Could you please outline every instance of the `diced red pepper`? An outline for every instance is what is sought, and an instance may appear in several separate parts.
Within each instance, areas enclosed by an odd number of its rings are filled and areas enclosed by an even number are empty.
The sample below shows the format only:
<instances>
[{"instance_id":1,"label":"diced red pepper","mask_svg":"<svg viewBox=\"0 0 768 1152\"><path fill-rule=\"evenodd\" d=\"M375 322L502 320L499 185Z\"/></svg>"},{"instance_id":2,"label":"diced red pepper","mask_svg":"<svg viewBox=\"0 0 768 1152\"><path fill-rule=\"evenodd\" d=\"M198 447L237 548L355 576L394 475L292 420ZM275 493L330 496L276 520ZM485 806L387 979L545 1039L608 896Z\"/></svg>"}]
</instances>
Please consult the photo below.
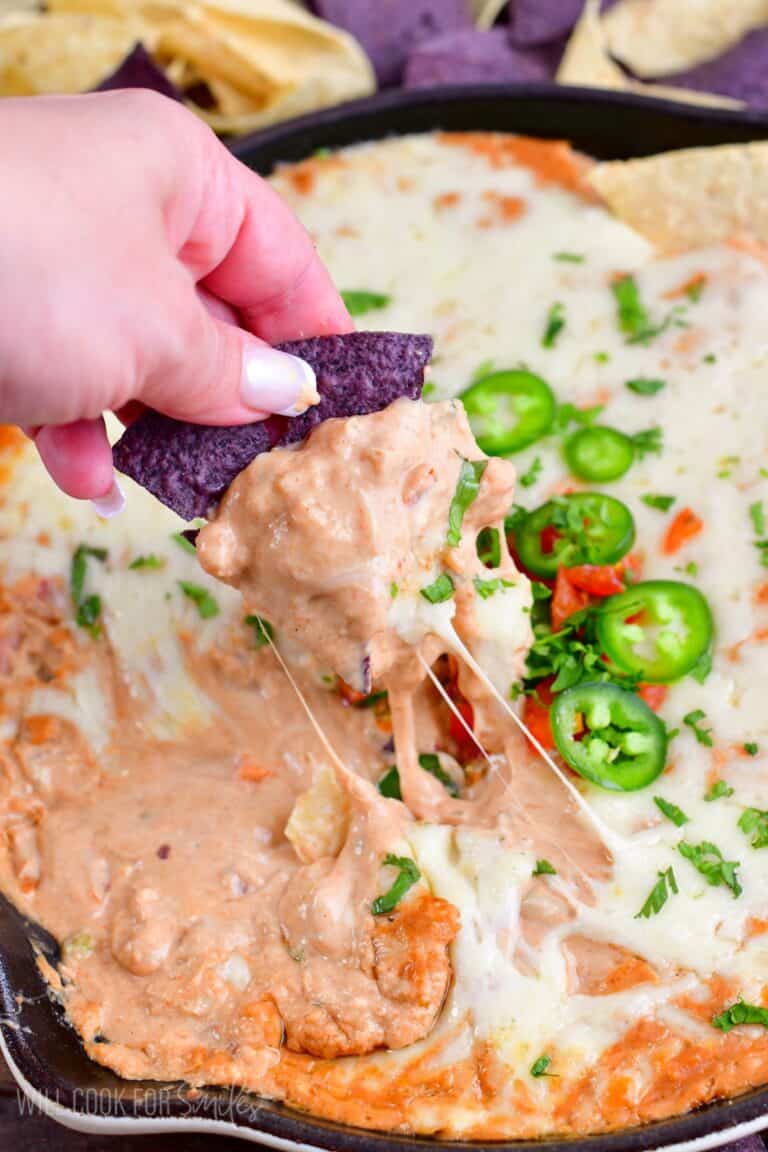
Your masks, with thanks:
<instances>
[{"instance_id":1,"label":"diced red pepper","mask_svg":"<svg viewBox=\"0 0 768 1152\"><path fill-rule=\"evenodd\" d=\"M640 697L653 711L657 711L662 706L666 699L668 694L668 687L663 684L640 684L637 689L637 693Z\"/></svg>"},{"instance_id":2,"label":"diced red pepper","mask_svg":"<svg viewBox=\"0 0 768 1152\"><path fill-rule=\"evenodd\" d=\"M568 581L576 588L596 597L604 597L623 592L625 587L618 566L608 565L603 566L589 565L582 565L566 569Z\"/></svg>"},{"instance_id":3,"label":"diced red pepper","mask_svg":"<svg viewBox=\"0 0 768 1152\"><path fill-rule=\"evenodd\" d=\"M536 738L545 750L550 751L554 750L555 744L550 721L550 708L552 700L551 685L553 680L549 679L540 682L536 687L536 696L526 696L524 700L522 719L532 735Z\"/></svg>"},{"instance_id":4,"label":"diced red pepper","mask_svg":"<svg viewBox=\"0 0 768 1152\"><path fill-rule=\"evenodd\" d=\"M339 676L337 682L338 691L343 701L350 705L355 705L360 703L367 698L367 694L356 690L349 685Z\"/></svg>"},{"instance_id":5,"label":"diced red pepper","mask_svg":"<svg viewBox=\"0 0 768 1152\"><path fill-rule=\"evenodd\" d=\"M569 580L569 571L560 566L557 574L554 592L551 602L551 623L554 631L559 631L568 618L589 605L589 594L576 586Z\"/></svg>"},{"instance_id":6,"label":"diced red pepper","mask_svg":"<svg viewBox=\"0 0 768 1152\"><path fill-rule=\"evenodd\" d=\"M663 554L672 555L679 551L684 545L701 532L704 526L703 521L695 514L691 508L687 507L680 510L670 524L663 538L662 545Z\"/></svg>"},{"instance_id":7,"label":"diced red pepper","mask_svg":"<svg viewBox=\"0 0 768 1152\"><path fill-rule=\"evenodd\" d=\"M543 555L551 555L555 549L555 545L560 537L558 530L552 525L548 525L540 532L540 541L541 551Z\"/></svg>"}]
</instances>

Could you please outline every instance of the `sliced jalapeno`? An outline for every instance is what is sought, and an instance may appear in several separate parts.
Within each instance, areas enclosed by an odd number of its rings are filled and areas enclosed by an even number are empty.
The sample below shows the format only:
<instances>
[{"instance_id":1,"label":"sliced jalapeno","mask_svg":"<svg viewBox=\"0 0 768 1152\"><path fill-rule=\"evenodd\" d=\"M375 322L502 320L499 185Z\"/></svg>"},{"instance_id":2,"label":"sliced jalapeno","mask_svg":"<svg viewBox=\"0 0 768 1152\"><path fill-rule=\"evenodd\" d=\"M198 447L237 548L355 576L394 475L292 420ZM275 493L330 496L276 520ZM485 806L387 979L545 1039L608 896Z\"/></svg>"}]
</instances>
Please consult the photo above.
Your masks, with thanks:
<instances>
[{"instance_id":1,"label":"sliced jalapeno","mask_svg":"<svg viewBox=\"0 0 768 1152\"><path fill-rule=\"evenodd\" d=\"M698 589L688 583L666 580L655 580L635 584L624 592L606 599L601 606L596 623L598 641L606 656L622 671L639 676L645 681L663 683L675 680L690 672L711 647L714 629L711 611L705 598Z\"/></svg>"},{"instance_id":2,"label":"sliced jalapeno","mask_svg":"<svg viewBox=\"0 0 768 1152\"><path fill-rule=\"evenodd\" d=\"M589 482L602 483L618 479L628 471L635 459L635 449L631 438L612 428L600 425L584 427L572 434L565 443L564 452L566 462L571 472L576 476Z\"/></svg>"},{"instance_id":3,"label":"sliced jalapeno","mask_svg":"<svg viewBox=\"0 0 768 1152\"><path fill-rule=\"evenodd\" d=\"M628 792L646 787L662 773L666 762L667 736L665 725L637 695L617 686L604 683L585 683L566 690L555 697L551 712L551 723L556 747L569 767L586 779L606 790Z\"/></svg>"},{"instance_id":4,"label":"sliced jalapeno","mask_svg":"<svg viewBox=\"0 0 768 1152\"><path fill-rule=\"evenodd\" d=\"M553 392L545 380L527 370L516 369L491 373L476 381L461 396L474 434L480 448L488 455L505 455L520 451L545 435L550 429L554 419L556 404Z\"/></svg>"},{"instance_id":5,"label":"sliced jalapeno","mask_svg":"<svg viewBox=\"0 0 768 1152\"><path fill-rule=\"evenodd\" d=\"M534 576L554 579L560 566L571 567L587 564L604 565L617 563L629 552L635 540L635 525L631 511L618 499L599 493L577 493L554 498L527 515L515 532L515 548L523 567Z\"/></svg>"}]
</instances>

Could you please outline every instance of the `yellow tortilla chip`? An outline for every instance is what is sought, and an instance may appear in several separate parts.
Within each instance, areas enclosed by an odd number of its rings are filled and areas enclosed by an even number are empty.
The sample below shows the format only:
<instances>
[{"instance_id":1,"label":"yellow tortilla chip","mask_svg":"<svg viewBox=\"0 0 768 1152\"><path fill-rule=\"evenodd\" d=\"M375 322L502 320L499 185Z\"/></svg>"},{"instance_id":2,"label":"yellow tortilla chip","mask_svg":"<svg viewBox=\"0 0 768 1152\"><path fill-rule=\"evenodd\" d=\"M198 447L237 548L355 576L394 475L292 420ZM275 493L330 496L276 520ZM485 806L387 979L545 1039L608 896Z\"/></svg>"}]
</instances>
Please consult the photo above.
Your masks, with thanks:
<instances>
[{"instance_id":1,"label":"yellow tortilla chip","mask_svg":"<svg viewBox=\"0 0 768 1152\"><path fill-rule=\"evenodd\" d=\"M316 770L312 786L297 798L285 829L285 834L302 862L309 863L325 857L338 855L347 836L350 813L349 799L338 783L334 769L329 764L323 764Z\"/></svg>"},{"instance_id":2,"label":"yellow tortilla chip","mask_svg":"<svg viewBox=\"0 0 768 1152\"><path fill-rule=\"evenodd\" d=\"M10 15L0 21L0 96L17 96L50 93L77 93L94 87L107 75L115 69L145 32L139 20L122 18L106 19L85 14L39 15Z\"/></svg>"},{"instance_id":3,"label":"yellow tortilla chip","mask_svg":"<svg viewBox=\"0 0 768 1152\"><path fill-rule=\"evenodd\" d=\"M607 12L603 21L607 45L611 53L641 78L650 78L682 71L717 56L735 44L750 30L768 22L768 0L621 0L618 4Z\"/></svg>"},{"instance_id":4,"label":"yellow tortilla chip","mask_svg":"<svg viewBox=\"0 0 768 1152\"><path fill-rule=\"evenodd\" d=\"M477 26L483 29L491 28L502 10L506 7L508 0L470 0L473 18Z\"/></svg>"},{"instance_id":5,"label":"yellow tortilla chip","mask_svg":"<svg viewBox=\"0 0 768 1152\"><path fill-rule=\"evenodd\" d=\"M664 253L680 252L746 235L759 242L768 242L768 142L671 152L638 160L597 164L589 173L587 179L617 217L643 235Z\"/></svg>"},{"instance_id":6,"label":"yellow tortilla chip","mask_svg":"<svg viewBox=\"0 0 768 1152\"><path fill-rule=\"evenodd\" d=\"M245 132L285 118L370 93L375 87L373 69L355 38L308 14L292 0L147 0L50 0L49 8L59 12L96 12L109 16L134 15L152 29L155 56L167 68L207 84L214 101L212 108L196 109L216 129L223 132Z\"/></svg>"},{"instance_id":7,"label":"yellow tortilla chip","mask_svg":"<svg viewBox=\"0 0 768 1152\"><path fill-rule=\"evenodd\" d=\"M606 40L604 23L600 16L600 0L588 0L569 40L556 77L560 84L582 85L636 93L689 103L720 107L736 108L743 107L743 103L719 95L695 92L668 86L641 84L630 79L610 55Z\"/></svg>"}]
</instances>

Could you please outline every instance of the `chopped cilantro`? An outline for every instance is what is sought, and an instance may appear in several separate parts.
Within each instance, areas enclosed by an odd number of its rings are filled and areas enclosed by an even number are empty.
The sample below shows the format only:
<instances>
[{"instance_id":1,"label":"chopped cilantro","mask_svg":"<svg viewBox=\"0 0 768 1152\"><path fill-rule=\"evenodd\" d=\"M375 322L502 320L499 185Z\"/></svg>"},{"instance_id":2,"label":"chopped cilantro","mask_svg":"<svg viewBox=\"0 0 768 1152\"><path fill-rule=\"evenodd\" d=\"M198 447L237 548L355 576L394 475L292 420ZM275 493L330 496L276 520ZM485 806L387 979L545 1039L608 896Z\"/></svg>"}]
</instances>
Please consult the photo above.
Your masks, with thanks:
<instances>
[{"instance_id":1,"label":"chopped cilantro","mask_svg":"<svg viewBox=\"0 0 768 1152\"><path fill-rule=\"evenodd\" d=\"M607 352L603 351L598 351L594 353L594 358L595 362L602 364L610 362L610 356Z\"/></svg>"},{"instance_id":2,"label":"chopped cilantro","mask_svg":"<svg viewBox=\"0 0 768 1152\"><path fill-rule=\"evenodd\" d=\"M669 866L666 870L658 872L658 879L640 910L635 917L648 919L659 913L668 901L670 894L678 894L678 888L673 868Z\"/></svg>"},{"instance_id":3,"label":"chopped cilantro","mask_svg":"<svg viewBox=\"0 0 768 1152\"><path fill-rule=\"evenodd\" d=\"M557 406L554 422L554 429L559 432L565 432L572 423L581 426L589 426L597 420L604 410L604 405L596 405L585 409L579 408L571 402L565 402Z\"/></svg>"},{"instance_id":4,"label":"chopped cilantro","mask_svg":"<svg viewBox=\"0 0 768 1152\"><path fill-rule=\"evenodd\" d=\"M702 709L697 709L686 714L683 718L683 723L692 730L698 743L709 747L713 747L712 729L701 727L701 721L706 720L706 714Z\"/></svg>"},{"instance_id":5,"label":"chopped cilantro","mask_svg":"<svg viewBox=\"0 0 768 1152\"><path fill-rule=\"evenodd\" d=\"M101 632L100 618L102 606L100 597L95 594L84 597L84 590L88 559L91 558L103 563L109 558L107 549L80 544L75 551L72 560L70 574L70 593L77 625L90 632L92 638L97 638Z\"/></svg>"},{"instance_id":6,"label":"chopped cilantro","mask_svg":"<svg viewBox=\"0 0 768 1152\"><path fill-rule=\"evenodd\" d=\"M362 290L347 290L340 293L340 294L350 316L361 316L371 311L383 309L388 306L391 301L391 297L385 294Z\"/></svg>"},{"instance_id":7,"label":"chopped cilantro","mask_svg":"<svg viewBox=\"0 0 768 1152\"><path fill-rule=\"evenodd\" d=\"M487 460L472 461L462 458L456 487L449 509L447 543L452 547L458 546L461 541L461 531L464 514L477 498L481 481L488 464Z\"/></svg>"},{"instance_id":8,"label":"chopped cilantro","mask_svg":"<svg viewBox=\"0 0 768 1152\"><path fill-rule=\"evenodd\" d=\"M678 827L680 827L689 822L690 818L676 805L659 796L654 796L654 802L665 817Z\"/></svg>"},{"instance_id":9,"label":"chopped cilantro","mask_svg":"<svg viewBox=\"0 0 768 1152\"><path fill-rule=\"evenodd\" d=\"M542 858L537 860L534 868L532 872L532 876L549 875L557 875L557 871L548 859Z\"/></svg>"},{"instance_id":10,"label":"chopped cilantro","mask_svg":"<svg viewBox=\"0 0 768 1152\"><path fill-rule=\"evenodd\" d=\"M434 381L426 381L422 388L421 397L425 400L436 392L436 385Z\"/></svg>"},{"instance_id":11,"label":"chopped cilantro","mask_svg":"<svg viewBox=\"0 0 768 1152\"><path fill-rule=\"evenodd\" d=\"M392 765L380 779L378 783L378 790L382 796L393 799L402 800L399 772L396 765Z\"/></svg>"},{"instance_id":12,"label":"chopped cilantro","mask_svg":"<svg viewBox=\"0 0 768 1152\"><path fill-rule=\"evenodd\" d=\"M268 645L270 641L274 641L274 629L271 623L261 616L254 614L249 614L244 619L244 623L253 629L254 637L254 647L258 649ZM217 615L214 611L213 615Z\"/></svg>"},{"instance_id":13,"label":"chopped cilantro","mask_svg":"<svg viewBox=\"0 0 768 1152\"><path fill-rule=\"evenodd\" d=\"M704 796L704 802L713 802L721 798L726 798L734 795L734 790L725 780L720 779L715 781L708 791Z\"/></svg>"},{"instance_id":14,"label":"chopped cilantro","mask_svg":"<svg viewBox=\"0 0 768 1152\"><path fill-rule=\"evenodd\" d=\"M551 307L547 315L544 332L542 336L541 343L542 347L547 348L553 348L559 336L566 324L564 305L560 302L556 302Z\"/></svg>"},{"instance_id":15,"label":"chopped cilantro","mask_svg":"<svg viewBox=\"0 0 768 1152\"><path fill-rule=\"evenodd\" d=\"M525 684L528 691L541 679L552 677L551 691L556 694L585 681L608 681L618 683L625 687L633 687L638 679L613 672L605 662L601 648L596 639L594 632L595 608L589 607L571 615L559 631L553 632L548 623L534 623L534 641L528 653L526 665L527 673Z\"/></svg>"},{"instance_id":16,"label":"chopped cilantro","mask_svg":"<svg viewBox=\"0 0 768 1152\"><path fill-rule=\"evenodd\" d=\"M453 581L449 573L442 572L433 583L420 589L420 594L432 604L436 604L444 602L452 598L455 588Z\"/></svg>"},{"instance_id":17,"label":"chopped cilantro","mask_svg":"<svg viewBox=\"0 0 768 1152\"><path fill-rule=\"evenodd\" d=\"M731 891L735 899L742 894L742 889L737 872L739 861L726 861L717 846L708 841L703 841L697 845L691 844L686 841L681 841L678 845L678 850L683 857L688 860L705 879L710 886L726 885Z\"/></svg>"},{"instance_id":18,"label":"chopped cilantro","mask_svg":"<svg viewBox=\"0 0 768 1152\"><path fill-rule=\"evenodd\" d=\"M185 551L193 555L196 554L195 544L183 534L183 532L172 533L172 538L177 544L181 548Z\"/></svg>"},{"instance_id":19,"label":"chopped cilantro","mask_svg":"<svg viewBox=\"0 0 768 1152\"><path fill-rule=\"evenodd\" d=\"M414 861L407 857L399 857L392 854L386 854L382 865L398 869L398 876L388 891L374 899L371 909L374 916L391 913L411 887L419 881L421 877L420 871Z\"/></svg>"},{"instance_id":20,"label":"chopped cilantro","mask_svg":"<svg viewBox=\"0 0 768 1152\"><path fill-rule=\"evenodd\" d=\"M570 263L583 263L586 259L585 255L578 253L567 251L562 251L558 252L554 252L552 258L556 261Z\"/></svg>"},{"instance_id":21,"label":"chopped cilantro","mask_svg":"<svg viewBox=\"0 0 768 1152\"><path fill-rule=\"evenodd\" d=\"M641 501L649 507L665 512L669 511L676 501L676 497L671 495L649 494L641 495Z\"/></svg>"},{"instance_id":22,"label":"chopped cilantro","mask_svg":"<svg viewBox=\"0 0 768 1152\"><path fill-rule=\"evenodd\" d=\"M538 479L543 469L543 465L540 457L536 456L527 470L519 477L519 481L522 487L527 488L533 486Z\"/></svg>"},{"instance_id":23,"label":"chopped cilantro","mask_svg":"<svg viewBox=\"0 0 768 1152\"><path fill-rule=\"evenodd\" d=\"M750 807L744 810L738 822L738 826L746 835L751 837L750 843L752 848L757 849L768 847L768 811Z\"/></svg>"},{"instance_id":24,"label":"chopped cilantro","mask_svg":"<svg viewBox=\"0 0 768 1152\"><path fill-rule=\"evenodd\" d=\"M528 516L528 511L520 505L513 504L505 518L504 525L506 535L513 535L517 531Z\"/></svg>"},{"instance_id":25,"label":"chopped cilantro","mask_svg":"<svg viewBox=\"0 0 768 1152\"><path fill-rule=\"evenodd\" d=\"M712 1018L712 1026L727 1034L733 1028L740 1025L759 1025L768 1029L768 1008L747 1003L740 999L720 1013Z\"/></svg>"},{"instance_id":26,"label":"chopped cilantro","mask_svg":"<svg viewBox=\"0 0 768 1152\"><path fill-rule=\"evenodd\" d=\"M156 554L148 554L144 555L140 555L133 560L128 566L130 570L147 569L161 569L165 567L166 562L165 558L157 556Z\"/></svg>"},{"instance_id":27,"label":"chopped cilantro","mask_svg":"<svg viewBox=\"0 0 768 1152\"><path fill-rule=\"evenodd\" d=\"M551 598L553 594L551 589L546 584L533 580L531 583L531 588L534 601L538 601L547 600Z\"/></svg>"},{"instance_id":28,"label":"chopped cilantro","mask_svg":"<svg viewBox=\"0 0 768 1152\"><path fill-rule=\"evenodd\" d=\"M762 567L768 568L768 540L760 540L754 542L755 547L758 551L760 555L760 562Z\"/></svg>"},{"instance_id":29,"label":"chopped cilantro","mask_svg":"<svg viewBox=\"0 0 768 1152\"><path fill-rule=\"evenodd\" d=\"M700 299L704 289L708 281L708 277L704 273L692 279L686 287L684 291L685 296L692 302L697 303Z\"/></svg>"},{"instance_id":30,"label":"chopped cilantro","mask_svg":"<svg viewBox=\"0 0 768 1152\"><path fill-rule=\"evenodd\" d=\"M766 524L764 508L762 501L756 501L749 506L749 513L755 533L759 537L765 536L766 532Z\"/></svg>"},{"instance_id":31,"label":"chopped cilantro","mask_svg":"<svg viewBox=\"0 0 768 1152\"><path fill-rule=\"evenodd\" d=\"M759 751L759 745L755 742L745 742L743 745L743 749L747 755L753 757L757 755Z\"/></svg>"},{"instance_id":32,"label":"chopped cilantro","mask_svg":"<svg viewBox=\"0 0 768 1152\"><path fill-rule=\"evenodd\" d=\"M666 387L666 381L662 379L648 378L634 378L626 381L625 386L630 390L639 395L655 395Z\"/></svg>"},{"instance_id":33,"label":"chopped cilantro","mask_svg":"<svg viewBox=\"0 0 768 1152\"><path fill-rule=\"evenodd\" d=\"M655 426L637 433L631 436L632 443L638 458L641 459L646 455L651 453L660 454L663 446L663 431L659 426Z\"/></svg>"},{"instance_id":34,"label":"chopped cilantro","mask_svg":"<svg viewBox=\"0 0 768 1152\"><path fill-rule=\"evenodd\" d=\"M548 1055L543 1053L532 1065L530 1069L531 1077L538 1078L555 1075L547 1071L551 1065L553 1059Z\"/></svg>"},{"instance_id":35,"label":"chopped cilantro","mask_svg":"<svg viewBox=\"0 0 768 1152\"><path fill-rule=\"evenodd\" d=\"M399 593L398 585L395 581L390 584L390 596L392 599L396 599Z\"/></svg>"},{"instance_id":36,"label":"chopped cilantro","mask_svg":"<svg viewBox=\"0 0 768 1152\"><path fill-rule=\"evenodd\" d=\"M705 682L712 670L712 653L711 649L703 653L689 673L691 677L701 684Z\"/></svg>"},{"instance_id":37,"label":"chopped cilantro","mask_svg":"<svg viewBox=\"0 0 768 1152\"><path fill-rule=\"evenodd\" d=\"M218 615L219 611L218 603L208 590L204 587L188 581L178 581L179 587L185 596L195 604L202 619L209 619Z\"/></svg>"},{"instance_id":38,"label":"chopped cilantro","mask_svg":"<svg viewBox=\"0 0 768 1152\"><path fill-rule=\"evenodd\" d=\"M488 599L493 596L497 592L502 591L506 588L510 588L515 586L515 581L509 580L501 577L497 577L485 580L475 576L473 582L477 593L481 599Z\"/></svg>"},{"instance_id":39,"label":"chopped cilantro","mask_svg":"<svg viewBox=\"0 0 768 1152\"><path fill-rule=\"evenodd\" d=\"M459 787L455 780L442 768L439 758L436 754L432 753L419 754L419 763L422 769L427 772L440 782L449 794L454 797L459 797Z\"/></svg>"},{"instance_id":40,"label":"chopped cilantro","mask_svg":"<svg viewBox=\"0 0 768 1152\"><path fill-rule=\"evenodd\" d=\"M634 336L648 327L650 322L648 314L642 303L636 279L631 275L624 275L614 280L610 286L617 306L617 317L620 330L628 337Z\"/></svg>"},{"instance_id":41,"label":"chopped cilantro","mask_svg":"<svg viewBox=\"0 0 768 1152\"><path fill-rule=\"evenodd\" d=\"M715 354L710 353L703 356L703 362L709 364L714 364L717 362L717 358Z\"/></svg>"}]
</instances>

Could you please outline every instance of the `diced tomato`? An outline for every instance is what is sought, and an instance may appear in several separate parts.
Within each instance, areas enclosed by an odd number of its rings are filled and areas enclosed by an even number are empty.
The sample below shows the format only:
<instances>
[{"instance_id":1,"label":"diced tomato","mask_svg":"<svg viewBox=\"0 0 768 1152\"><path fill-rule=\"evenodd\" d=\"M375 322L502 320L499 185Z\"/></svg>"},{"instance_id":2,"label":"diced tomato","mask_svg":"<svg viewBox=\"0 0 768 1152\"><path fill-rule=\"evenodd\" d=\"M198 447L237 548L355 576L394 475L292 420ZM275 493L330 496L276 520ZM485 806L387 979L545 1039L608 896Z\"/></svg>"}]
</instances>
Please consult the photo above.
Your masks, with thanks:
<instances>
[{"instance_id":1,"label":"diced tomato","mask_svg":"<svg viewBox=\"0 0 768 1152\"><path fill-rule=\"evenodd\" d=\"M524 700L522 719L530 732L547 751L554 750L555 746L550 720L550 708L552 700L551 685L552 679L540 681L536 688L537 696L526 696Z\"/></svg>"},{"instance_id":2,"label":"diced tomato","mask_svg":"<svg viewBox=\"0 0 768 1152\"><path fill-rule=\"evenodd\" d=\"M568 618L589 605L589 594L572 583L569 578L569 571L560 566L557 575L554 592L551 602L551 623L554 631L559 631Z\"/></svg>"},{"instance_id":3,"label":"diced tomato","mask_svg":"<svg viewBox=\"0 0 768 1152\"><path fill-rule=\"evenodd\" d=\"M542 555L551 555L554 550L556 542L560 538L560 534L557 529L552 525L548 525L540 532L540 544Z\"/></svg>"},{"instance_id":4,"label":"diced tomato","mask_svg":"<svg viewBox=\"0 0 768 1152\"><path fill-rule=\"evenodd\" d=\"M644 702L654 711L658 711L666 699L668 694L668 687L663 684L640 684L637 689L637 693Z\"/></svg>"},{"instance_id":5,"label":"diced tomato","mask_svg":"<svg viewBox=\"0 0 768 1152\"><path fill-rule=\"evenodd\" d=\"M606 597L624 591L625 586L619 570L619 566L607 565L603 566L589 565L582 565L566 569L567 579L575 588L597 597Z\"/></svg>"},{"instance_id":6,"label":"diced tomato","mask_svg":"<svg viewBox=\"0 0 768 1152\"><path fill-rule=\"evenodd\" d=\"M356 690L349 685L339 676L337 682L338 691L344 702L351 705L359 704L367 698L367 694Z\"/></svg>"},{"instance_id":7,"label":"diced tomato","mask_svg":"<svg viewBox=\"0 0 768 1152\"><path fill-rule=\"evenodd\" d=\"M478 756L478 746L452 710L449 715L449 733L456 746L459 763L465 763L474 759ZM473 730L474 720L474 713L471 703L462 696L450 694L453 702L469 729Z\"/></svg>"},{"instance_id":8,"label":"diced tomato","mask_svg":"<svg viewBox=\"0 0 768 1152\"><path fill-rule=\"evenodd\" d=\"M670 555L675 554L682 547L701 532L704 526L703 521L695 514L691 508L687 507L680 510L670 524L663 538L662 545L663 554Z\"/></svg>"}]
</instances>

